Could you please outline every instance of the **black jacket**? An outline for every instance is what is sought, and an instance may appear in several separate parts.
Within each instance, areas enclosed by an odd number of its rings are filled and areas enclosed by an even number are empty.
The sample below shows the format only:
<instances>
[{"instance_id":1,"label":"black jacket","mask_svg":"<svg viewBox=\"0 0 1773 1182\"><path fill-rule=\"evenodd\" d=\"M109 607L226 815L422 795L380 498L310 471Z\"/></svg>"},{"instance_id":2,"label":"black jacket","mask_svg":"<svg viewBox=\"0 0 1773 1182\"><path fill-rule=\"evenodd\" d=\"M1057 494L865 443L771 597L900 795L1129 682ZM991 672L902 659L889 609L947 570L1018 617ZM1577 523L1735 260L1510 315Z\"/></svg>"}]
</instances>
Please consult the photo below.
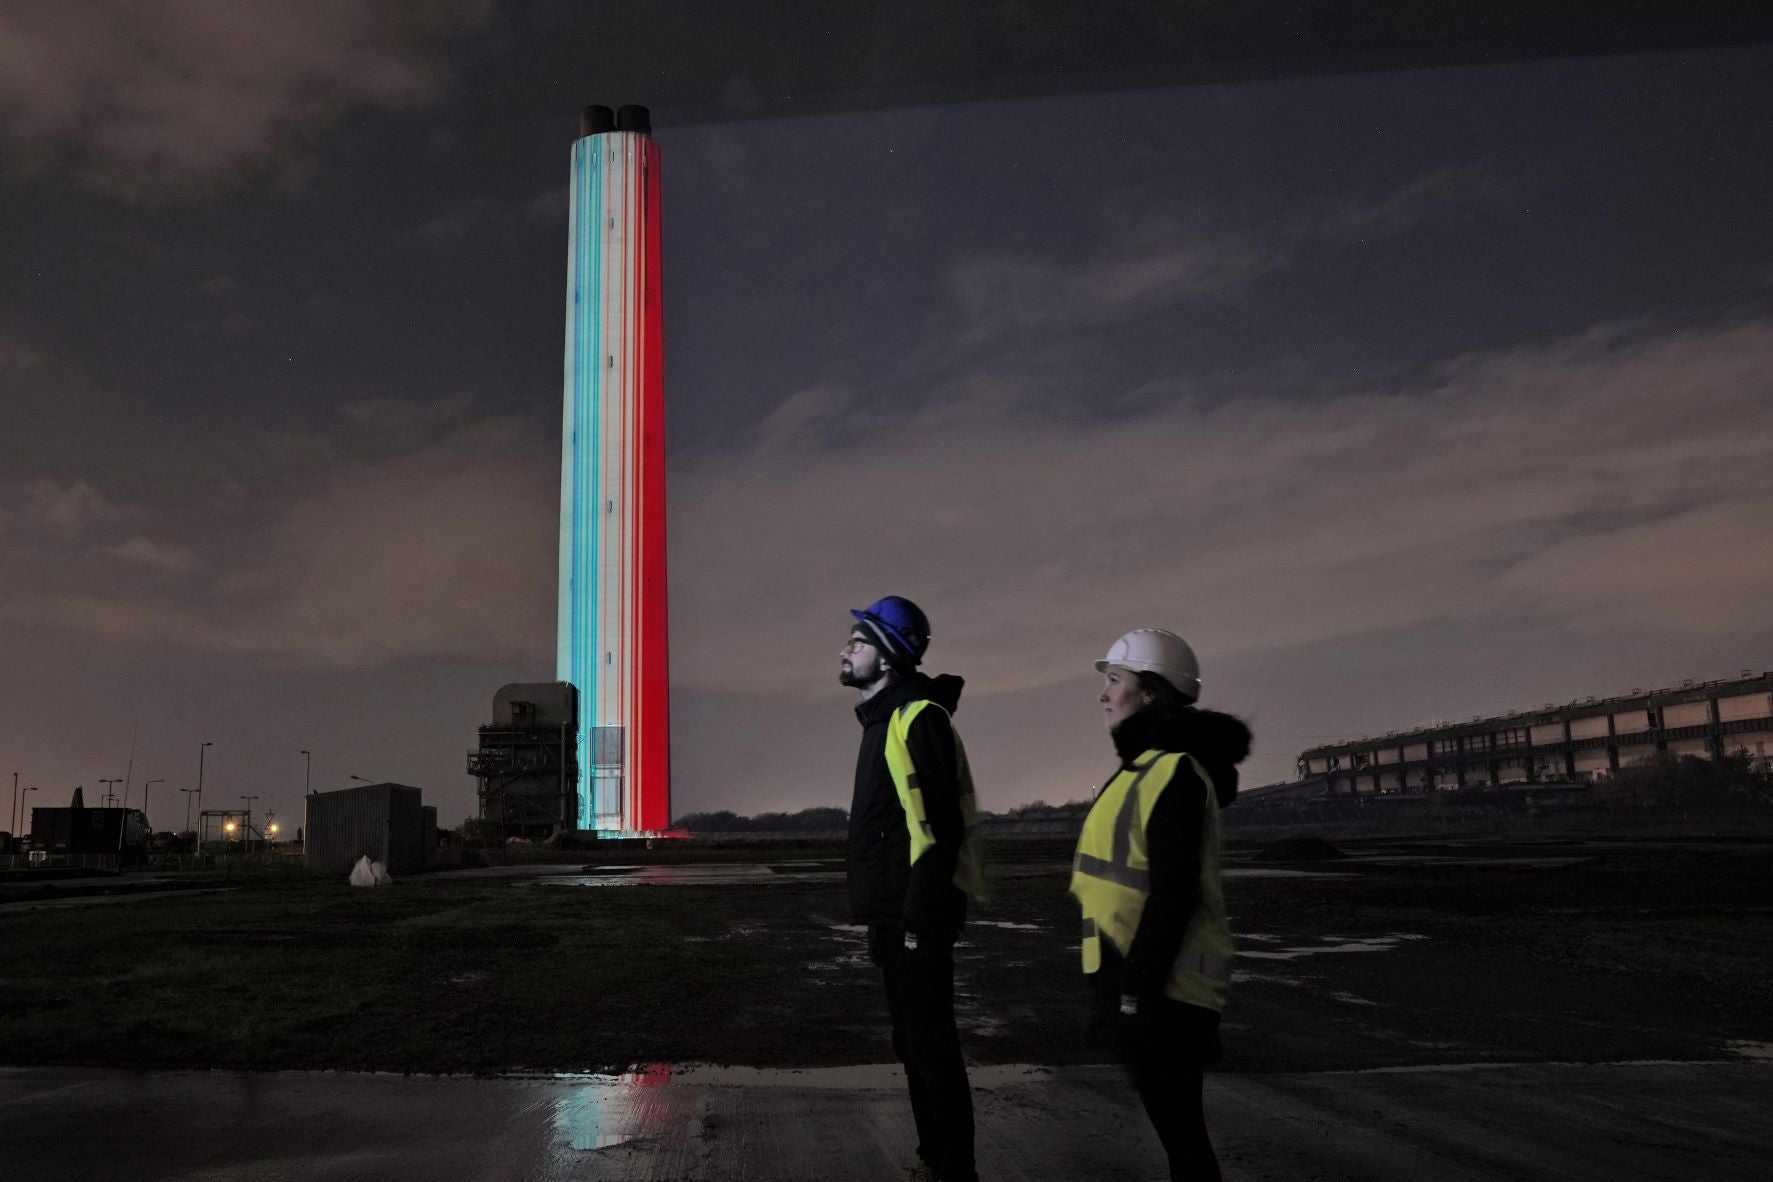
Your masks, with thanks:
<instances>
[{"instance_id":1,"label":"black jacket","mask_svg":"<svg viewBox=\"0 0 1773 1182\"><path fill-rule=\"evenodd\" d=\"M1153 808L1147 827L1150 890L1131 949L1123 964L1111 945L1104 942L1102 971L1095 974L1097 987L1148 999L1160 997L1199 901L1200 851L1206 786L1189 761L1183 760ZM1112 736L1122 771L1147 749L1189 753L1199 760L1212 780L1219 807L1229 806L1238 791L1237 764L1249 754L1251 735L1247 726L1232 715L1192 708L1177 711L1149 708L1122 720Z\"/></svg>"},{"instance_id":2,"label":"black jacket","mask_svg":"<svg viewBox=\"0 0 1773 1182\"><path fill-rule=\"evenodd\" d=\"M964 680L951 674L932 678L920 673L897 681L855 708L863 730L850 809L847 864L853 922L894 923L916 932L958 928L965 917L965 896L953 883L964 826L960 808L955 733L944 711L924 708L913 723L907 740L935 843L913 867L910 863L910 840L904 812L886 762L885 747L889 721L896 708L926 698L950 713L956 709Z\"/></svg>"}]
</instances>

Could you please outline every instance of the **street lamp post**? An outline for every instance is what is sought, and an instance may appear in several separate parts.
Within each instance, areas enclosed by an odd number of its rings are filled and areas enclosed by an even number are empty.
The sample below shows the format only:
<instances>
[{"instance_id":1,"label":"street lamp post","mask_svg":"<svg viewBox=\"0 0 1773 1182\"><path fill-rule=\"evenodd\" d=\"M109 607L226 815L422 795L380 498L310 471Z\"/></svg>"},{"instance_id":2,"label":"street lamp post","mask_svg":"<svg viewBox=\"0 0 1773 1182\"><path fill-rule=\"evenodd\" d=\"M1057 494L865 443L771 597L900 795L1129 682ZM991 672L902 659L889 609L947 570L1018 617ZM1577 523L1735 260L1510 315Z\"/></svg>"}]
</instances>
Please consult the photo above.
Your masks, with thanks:
<instances>
[{"instance_id":1,"label":"street lamp post","mask_svg":"<svg viewBox=\"0 0 1773 1182\"><path fill-rule=\"evenodd\" d=\"M310 786L311 782L311 752L305 749L298 752L304 756L305 763L304 774L304 796L310 794L311 790Z\"/></svg>"},{"instance_id":2,"label":"street lamp post","mask_svg":"<svg viewBox=\"0 0 1773 1182\"><path fill-rule=\"evenodd\" d=\"M9 814L9 823L8 832L15 839L18 835L18 828L19 822L17 818L19 805L19 786L20 774L16 771L12 773L13 781L13 794L11 810Z\"/></svg>"},{"instance_id":3,"label":"street lamp post","mask_svg":"<svg viewBox=\"0 0 1773 1182\"><path fill-rule=\"evenodd\" d=\"M150 833L152 832L151 820L148 820L148 810L149 792L153 784L166 782L164 778L154 778L144 782L142 811Z\"/></svg>"},{"instance_id":4,"label":"street lamp post","mask_svg":"<svg viewBox=\"0 0 1773 1182\"><path fill-rule=\"evenodd\" d=\"M214 747L216 743L207 743L197 748L197 824L204 822L204 752ZM202 838L197 838L197 844L203 845Z\"/></svg>"},{"instance_id":5,"label":"street lamp post","mask_svg":"<svg viewBox=\"0 0 1773 1182\"><path fill-rule=\"evenodd\" d=\"M179 791L186 795L186 824L183 830L187 836L191 835L191 821L190 823L192 797L196 790L192 788L180 788Z\"/></svg>"}]
</instances>

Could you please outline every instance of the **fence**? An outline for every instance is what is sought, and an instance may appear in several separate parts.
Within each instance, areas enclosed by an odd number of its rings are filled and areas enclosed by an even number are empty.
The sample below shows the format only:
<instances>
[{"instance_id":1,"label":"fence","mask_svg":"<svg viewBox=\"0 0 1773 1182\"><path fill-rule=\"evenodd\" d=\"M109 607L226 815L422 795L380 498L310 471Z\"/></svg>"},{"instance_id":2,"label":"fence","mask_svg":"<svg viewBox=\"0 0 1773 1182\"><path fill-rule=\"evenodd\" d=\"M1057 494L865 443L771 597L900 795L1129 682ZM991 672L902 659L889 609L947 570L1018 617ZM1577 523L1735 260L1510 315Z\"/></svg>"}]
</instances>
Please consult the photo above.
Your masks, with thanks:
<instances>
[{"instance_id":1,"label":"fence","mask_svg":"<svg viewBox=\"0 0 1773 1182\"><path fill-rule=\"evenodd\" d=\"M0 870L82 870L115 873L118 869L118 856L114 854L76 854L54 853L39 850L21 854L0 855Z\"/></svg>"},{"instance_id":2,"label":"fence","mask_svg":"<svg viewBox=\"0 0 1773 1182\"><path fill-rule=\"evenodd\" d=\"M258 875L272 873L301 874L306 871L301 851L281 852L225 853L207 852L199 853L167 854L151 859L151 868L163 871L176 872L214 871Z\"/></svg>"}]
</instances>

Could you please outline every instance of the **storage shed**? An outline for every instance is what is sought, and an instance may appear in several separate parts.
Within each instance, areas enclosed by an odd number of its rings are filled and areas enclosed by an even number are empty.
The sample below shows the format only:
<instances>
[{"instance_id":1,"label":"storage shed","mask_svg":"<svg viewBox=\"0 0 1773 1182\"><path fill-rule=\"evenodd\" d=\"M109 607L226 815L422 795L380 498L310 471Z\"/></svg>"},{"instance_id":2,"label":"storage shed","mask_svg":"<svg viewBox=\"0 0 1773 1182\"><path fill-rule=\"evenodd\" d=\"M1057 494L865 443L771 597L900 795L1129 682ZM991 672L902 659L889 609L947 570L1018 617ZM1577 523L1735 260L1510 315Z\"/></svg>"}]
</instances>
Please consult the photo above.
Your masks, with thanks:
<instances>
[{"instance_id":1,"label":"storage shed","mask_svg":"<svg viewBox=\"0 0 1773 1182\"><path fill-rule=\"evenodd\" d=\"M436 810L422 804L420 788L392 783L376 783L307 796L304 830L306 864L312 873L345 876L362 855L384 864L391 874L413 873L429 868L435 860Z\"/></svg>"}]
</instances>

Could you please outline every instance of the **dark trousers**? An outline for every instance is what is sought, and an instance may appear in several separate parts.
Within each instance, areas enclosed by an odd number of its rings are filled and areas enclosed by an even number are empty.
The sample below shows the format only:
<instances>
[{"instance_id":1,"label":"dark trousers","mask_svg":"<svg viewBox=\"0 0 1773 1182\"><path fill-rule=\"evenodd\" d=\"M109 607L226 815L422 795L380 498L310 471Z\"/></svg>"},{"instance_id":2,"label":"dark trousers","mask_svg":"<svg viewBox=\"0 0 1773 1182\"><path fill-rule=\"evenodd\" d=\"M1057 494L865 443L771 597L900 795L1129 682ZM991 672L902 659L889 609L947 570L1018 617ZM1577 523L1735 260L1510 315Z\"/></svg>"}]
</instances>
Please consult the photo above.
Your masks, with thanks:
<instances>
[{"instance_id":1,"label":"dark trousers","mask_svg":"<svg viewBox=\"0 0 1773 1182\"><path fill-rule=\"evenodd\" d=\"M919 1144L916 1151L944 1182L975 1182L973 1107L955 1019L953 949L957 932L923 934L915 951L904 948L905 934L899 925L875 924L869 928L870 957L883 973L891 1018L893 1048L905 1070Z\"/></svg>"},{"instance_id":2,"label":"dark trousers","mask_svg":"<svg viewBox=\"0 0 1773 1182\"><path fill-rule=\"evenodd\" d=\"M1203 1069L1220 1059L1219 1015L1214 1011L1162 998L1151 1001L1137 1019L1120 1016L1118 994L1111 989L1098 989L1093 992L1091 1028L1099 1037L1113 1031L1113 1049L1126 1067L1143 1106L1166 1153L1172 1182L1219 1182L1221 1174L1205 1123L1203 1103Z\"/></svg>"},{"instance_id":3,"label":"dark trousers","mask_svg":"<svg viewBox=\"0 0 1773 1182\"><path fill-rule=\"evenodd\" d=\"M1173 1182L1219 1182L1221 1174L1206 1127L1203 1104L1203 1068L1219 1058L1218 1013L1161 997L1153 1005L1153 1011L1129 1028L1123 1041L1123 1056L1145 1110L1165 1150Z\"/></svg>"},{"instance_id":4,"label":"dark trousers","mask_svg":"<svg viewBox=\"0 0 1773 1182\"><path fill-rule=\"evenodd\" d=\"M1148 1053L1130 1064L1136 1088L1146 1112L1167 1154L1171 1182L1219 1182L1221 1174L1206 1127L1202 1099L1203 1073L1201 1067L1173 1061L1158 1062Z\"/></svg>"}]
</instances>

